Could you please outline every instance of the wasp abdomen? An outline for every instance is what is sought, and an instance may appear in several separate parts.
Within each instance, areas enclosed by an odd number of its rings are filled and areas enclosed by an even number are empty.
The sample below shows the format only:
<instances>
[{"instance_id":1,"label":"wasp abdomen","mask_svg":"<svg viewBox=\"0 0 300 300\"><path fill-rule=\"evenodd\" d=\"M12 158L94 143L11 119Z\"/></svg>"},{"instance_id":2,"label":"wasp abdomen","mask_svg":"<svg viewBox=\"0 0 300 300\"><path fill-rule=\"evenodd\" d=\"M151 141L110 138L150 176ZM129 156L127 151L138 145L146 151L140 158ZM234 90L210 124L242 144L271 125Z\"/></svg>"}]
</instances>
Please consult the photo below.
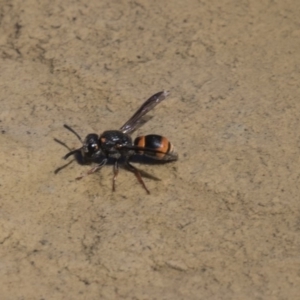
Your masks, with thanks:
<instances>
[{"instance_id":1,"label":"wasp abdomen","mask_svg":"<svg viewBox=\"0 0 300 300\"><path fill-rule=\"evenodd\" d=\"M141 150L137 153L142 154L156 159L163 160L176 160L178 157L176 152L175 151L174 147L167 138L159 135L150 134L152 135L141 136L136 138L134 142L134 145L139 147L140 148L145 148L145 151Z\"/></svg>"}]
</instances>

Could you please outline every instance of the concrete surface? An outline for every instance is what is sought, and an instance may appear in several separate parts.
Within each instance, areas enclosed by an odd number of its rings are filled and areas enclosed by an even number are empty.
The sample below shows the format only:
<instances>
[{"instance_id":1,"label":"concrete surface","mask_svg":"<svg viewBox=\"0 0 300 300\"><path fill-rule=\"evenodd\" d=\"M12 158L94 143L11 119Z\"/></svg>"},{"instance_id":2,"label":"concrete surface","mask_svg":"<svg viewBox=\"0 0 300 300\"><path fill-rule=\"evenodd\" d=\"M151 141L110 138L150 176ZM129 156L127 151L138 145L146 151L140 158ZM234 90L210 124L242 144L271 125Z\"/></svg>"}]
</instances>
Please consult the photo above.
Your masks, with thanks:
<instances>
[{"instance_id":1,"label":"concrete surface","mask_svg":"<svg viewBox=\"0 0 300 300\"><path fill-rule=\"evenodd\" d=\"M0 92L1 168L0 185L0 283L1 299L90 299L299 299L300 285L299 136L300 86L300 2L295 0L214 1L107 1L70 1L2 0L0 7ZM171 96L153 111L154 118L139 130L138 134L156 133L167 136L177 148L180 158L178 162L165 165L142 165L138 167L162 180L144 179L152 195L147 195L133 175L123 170L119 174L116 193L111 192L112 166L107 166L98 173L76 182L75 178L90 168L74 163L54 176L54 170L65 163L61 157L68 151L52 139L61 139L71 148L81 146L76 137L62 127L64 123L71 125L84 137L88 133L119 128L147 97L163 89L171 90Z\"/></svg>"}]
</instances>

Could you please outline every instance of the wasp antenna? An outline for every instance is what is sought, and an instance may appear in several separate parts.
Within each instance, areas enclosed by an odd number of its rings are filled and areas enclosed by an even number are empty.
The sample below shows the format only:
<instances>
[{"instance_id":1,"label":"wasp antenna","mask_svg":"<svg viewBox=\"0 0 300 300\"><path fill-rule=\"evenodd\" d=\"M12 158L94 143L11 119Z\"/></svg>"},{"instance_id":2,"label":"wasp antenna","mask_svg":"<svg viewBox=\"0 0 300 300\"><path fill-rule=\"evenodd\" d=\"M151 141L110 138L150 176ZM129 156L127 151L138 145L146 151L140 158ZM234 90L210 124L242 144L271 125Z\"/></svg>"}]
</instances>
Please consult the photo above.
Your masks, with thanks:
<instances>
[{"instance_id":1,"label":"wasp antenna","mask_svg":"<svg viewBox=\"0 0 300 300\"><path fill-rule=\"evenodd\" d=\"M54 172L54 174L58 174L59 172L67 167L76 160L74 159L70 161L62 166L57 168Z\"/></svg>"},{"instance_id":2,"label":"wasp antenna","mask_svg":"<svg viewBox=\"0 0 300 300\"><path fill-rule=\"evenodd\" d=\"M71 151L64 156L63 159L65 159L65 160L70 156L74 154L79 153L81 148L80 149L76 149Z\"/></svg>"},{"instance_id":3,"label":"wasp antenna","mask_svg":"<svg viewBox=\"0 0 300 300\"><path fill-rule=\"evenodd\" d=\"M166 98L170 93L170 91L164 90L163 93Z\"/></svg>"},{"instance_id":4,"label":"wasp antenna","mask_svg":"<svg viewBox=\"0 0 300 300\"><path fill-rule=\"evenodd\" d=\"M55 138L54 137L54 141L58 143L66 148L70 151L72 150L63 142Z\"/></svg>"},{"instance_id":5,"label":"wasp antenna","mask_svg":"<svg viewBox=\"0 0 300 300\"><path fill-rule=\"evenodd\" d=\"M83 143L83 142L80 136L74 129L69 126L65 124L64 123L64 127L71 132L78 138L81 143Z\"/></svg>"}]
</instances>

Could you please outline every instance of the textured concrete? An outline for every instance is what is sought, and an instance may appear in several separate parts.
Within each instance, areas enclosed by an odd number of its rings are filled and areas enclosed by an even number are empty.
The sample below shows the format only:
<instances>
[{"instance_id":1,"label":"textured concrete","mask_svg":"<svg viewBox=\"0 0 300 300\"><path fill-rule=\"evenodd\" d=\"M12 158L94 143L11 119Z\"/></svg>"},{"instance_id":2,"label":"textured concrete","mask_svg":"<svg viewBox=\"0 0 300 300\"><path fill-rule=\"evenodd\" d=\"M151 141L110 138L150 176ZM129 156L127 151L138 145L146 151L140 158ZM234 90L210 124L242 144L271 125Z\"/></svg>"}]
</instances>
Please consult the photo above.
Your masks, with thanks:
<instances>
[{"instance_id":1,"label":"textured concrete","mask_svg":"<svg viewBox=\"0 0 300 300\"><path fill-rule=\"evenodd\" d=\"M300 2L295 0L263 1L195 1L111 1L107 0L69 1L3 1L0 5L0 131L1 146L0 163L0 282L1 300L56 299L298 299L300 290L300 210L299 193L300 155L299 120L300 102ZM163 89L171 90L171 96L153 111L154 118L139 130L138 134L156 133L167 136L179 151L179 162L163 165L138 165L142 169L162 180L144 180L152 193L148 196L131 173L121 170L117 182L117 192L111 192L112 167L108 166L92 176L76 182L75 178L90 168L74 163L54 176L54 170L65 163L61 158L68 150L52 140L57 137L72 148L81 146L76 137L62 127L64 123L71 125L84 137L88 133L119 128L147 97Z\"/></svg>"}]
</instances>

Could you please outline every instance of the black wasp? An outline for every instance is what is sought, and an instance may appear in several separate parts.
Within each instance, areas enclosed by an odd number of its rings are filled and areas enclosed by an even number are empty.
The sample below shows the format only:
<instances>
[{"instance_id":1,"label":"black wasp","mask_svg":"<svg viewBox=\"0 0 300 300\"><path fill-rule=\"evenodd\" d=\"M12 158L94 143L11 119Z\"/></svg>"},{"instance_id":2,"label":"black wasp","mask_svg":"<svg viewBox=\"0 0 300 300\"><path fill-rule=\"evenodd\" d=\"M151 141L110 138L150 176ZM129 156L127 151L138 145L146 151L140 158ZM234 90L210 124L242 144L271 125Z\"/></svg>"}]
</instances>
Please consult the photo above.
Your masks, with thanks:
<instances>
[{"instance_id":1,"label":"black wasp","mask_svg":"<svg viewBox=\"0 0 300 300\"><path fill-rule=\"evenodd\" d=\"M133 172L148 194L150 194L143 180L139 170L130 163L130 159L136 154L143 155L156 160L165 161L173 161L178 159L178 155L175 151L173 146L168 139L162 136L153 134L137 137L133 142L131 135L135 130L146 122L145 115L169 95L169 91L163 91L155 94L142 104L142 105L130 119L118 130L112 130L104 131L99 137L96 133L88 134L83 142L77 133L72 128L67 125L63 126L76 135L82 143L82 147L78 149L71 151L64 156L65 159L74 154L80 154L84 160L95 162L102 158L101 162L91 169L84 175L75 179L80 179L87 175L94 173L101 168L111 159L114 161L114 173L112 190L115 191L115 182L118 174L120 161L124 162L126 167Z\"/></svg>"}]
</instances>

